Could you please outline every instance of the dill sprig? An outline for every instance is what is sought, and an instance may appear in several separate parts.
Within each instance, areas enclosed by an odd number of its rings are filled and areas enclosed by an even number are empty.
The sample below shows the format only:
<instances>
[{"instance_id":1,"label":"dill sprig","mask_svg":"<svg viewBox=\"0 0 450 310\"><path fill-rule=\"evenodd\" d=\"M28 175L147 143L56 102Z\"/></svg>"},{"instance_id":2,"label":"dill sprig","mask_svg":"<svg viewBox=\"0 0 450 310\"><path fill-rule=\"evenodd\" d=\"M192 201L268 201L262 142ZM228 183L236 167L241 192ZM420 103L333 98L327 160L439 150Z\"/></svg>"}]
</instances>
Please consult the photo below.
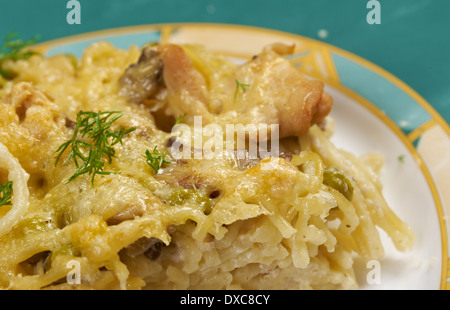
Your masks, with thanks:
<instances>
[{"instance_id":1,"label":"dill sprig","mask_svg":"<svg viewBox=\"0 0 450 310\"><path fill-rule=\"evenodd\" d=\"M5 184L0 184L0 206L10 205L12 204L11 202L13 187L13 182L11 181L9 181Z\"/></svg>"},{"instance_id":2,"label":"dill sprig","mask_svg":"<svg viewBox=\"0 0 450 310\"><path fill-rule=\"evenodd\" d=\"M157 174L159 170L164 163L168 164L171 162L167 160L166 161L165 157L167 154L167 152L160 152L157 150L157 146L156 145L151 153L148 149L147 149L145 153L146 162L149 166L153 168L153 169L156 175Z\"/></svg>"},{"instance_id":3,"label":"dill sprig","mask_svg":"<svg viewBox=\"0 0 450 310\"><path fill-rule=\"evenodd\" d=\"M236 80L236 87L234 95L234 101L236 101L239 90L240 88L244 93L250 85L250 84L241 83L240 81Z\"/></svg>"},{"instance_id":4,"label":"dill sprig","mask_svg":"<svg viewBox=\"0 0 450 310\"><path fill-rule=\"evenodd\" d=\"M186 113L184 113L184 114L177 118L175 122L175 125L177 125L181 123L185 118L186 117Z\"/></svg>"},{"instance_id":5,"label":"dill sprig","mask_svg":"<svg viewBox=\"0 0 450 310\"><path fill-rule=\"evenodd\" d=\"M3 63L7 60L18 61L16 60L27 59L31 57L31 56L39 54L38 52L28 49L27 48L37 42L37 35L27 41L22 40L17 38L18 34L17 31L6 36L3 44L0 50L0 75L7 79L13 78L13 73L8 71L3 68Z\"/></svg>"},{"instance_id":6,"label":"dill sprig","mask_svg":"<svg viewBox=\"0 0 450 310\"><path fill-rule=\"evenodd\" d=\"M96 112L90 112L80 111L77 115L77 121L72 138L61 145L56 152L59 153L56 158L56 164L58 163L63 153L70 147L71 151L65 161L66 164L72 159L77 169L75 173L68 179L67 184L79 176L87 173L92 176L92 185L94 185L94 179L97 174L103 175L116 174L120 172L114 172L104 171L104 157L109 164L115 156L114 145L121 143L124 136L136 128L122 129L112 131L111 126L116 120L122 116L122 112L118 111Z\"/></svg>"}]
</instances>

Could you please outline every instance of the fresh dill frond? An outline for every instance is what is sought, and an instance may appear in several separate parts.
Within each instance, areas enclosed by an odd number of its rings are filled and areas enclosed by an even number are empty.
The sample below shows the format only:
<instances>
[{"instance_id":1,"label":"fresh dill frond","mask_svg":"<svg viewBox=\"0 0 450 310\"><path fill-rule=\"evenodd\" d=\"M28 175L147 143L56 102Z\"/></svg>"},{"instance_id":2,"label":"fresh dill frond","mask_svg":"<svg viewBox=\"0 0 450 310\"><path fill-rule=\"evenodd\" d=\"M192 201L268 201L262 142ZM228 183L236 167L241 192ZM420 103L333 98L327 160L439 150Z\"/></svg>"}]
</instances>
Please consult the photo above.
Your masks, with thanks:
<instances>
[{"instance_id":1,"label":"fresh dill frond","mask_svg":"<svg viewBox=\"0 0 450 310\"><path fill-rule=\"evenodd\" d=\"M234 95L234 101L236 101L239 90L240 88L244 93L250 85L250 84L241 83L240 81L236 80L236 87Z\"/></svg>"},{"instance_id":2,"label":"fresh dill frond","mask_svg":"<svg viewBox=\"0 0 450 310\"><path fill-rule=\"evenodd\" d=\"M31 56L39 54L37 51L31 50L27 48L37 42L37 36L35 36L29 40L25 41L17 38L19 34L15 32L6 36L3 44L0 50L0 74L3 78L8 79L12 79L15 74L3 68L3 63L7 60L18 61L16 60L27 59L31 57Z\"/></svg>"},{"instance_id":3,"label":"fresh dill frond","mask_svg":"<svg viewBox=\"0 0 450 310\"><path fill-rule=\"evenodd\" d=\"M2 206L11 205L12 203L11 201L13 189L13 182L11 181L9 181L5 184L0 184L0 207Z\"/></svg>"},{"instance_id":4,"label":"fresh dill frond","mask_svg":"<svg viewBox=\"0 0 450 310\"><path fill-rule=\"evenodd\" d=\"M112 131L111 126L116 120L122 116L122 111L91 112L81 111L77 114L77 122L71 139L62 144L57 150L56 165L63 154L69 147L71 151L65 161L66 165L71 158L77 168L75 173L68 179L67 184L79 176L87 173L92 176L92 185L94 185L94 179L97 174L103 175L116 174L120 172L114 172L104 171L105 158L109 164L115 156L114 145L121 143L124 136L136 128L122 129Z\"/></svg>"},{"instance_id":5,"label":"fresh dill frond","mask_svg":"<svg viewBox=\"0 0 450 310\"><path fill-rule=\"evenodd\" d=\"M184 119L186 117L186 113L184 113L184 114L177 118L175 122L175 125L177 125L181 123Z\"/></svg>"},{"instance_id":6,"label":"fresh dill frond","mask_svg":"<svg viewBox=\"0 0 450 310\"><path fill-rule=\"evenodd\" d=\"M164 163L168 164L171 162L167 160L166 161L165 157L167 154L167 152L160 152L157 150L157 146L156 145L151 153L148 149L147 149L145 153L146 162L149 166L153 168L153 169L156 175L157 174L159 170Z\"/></svg>"}]
</instances>

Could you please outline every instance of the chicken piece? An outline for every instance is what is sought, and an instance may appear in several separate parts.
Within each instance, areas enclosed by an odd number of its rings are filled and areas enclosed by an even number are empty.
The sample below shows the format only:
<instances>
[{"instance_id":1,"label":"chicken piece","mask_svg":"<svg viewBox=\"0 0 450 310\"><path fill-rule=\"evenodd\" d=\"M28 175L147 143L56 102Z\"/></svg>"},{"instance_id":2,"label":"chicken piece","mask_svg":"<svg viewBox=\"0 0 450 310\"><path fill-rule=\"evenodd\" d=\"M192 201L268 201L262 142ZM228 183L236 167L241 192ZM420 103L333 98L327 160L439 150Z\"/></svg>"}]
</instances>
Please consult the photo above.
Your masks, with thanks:
<instances>
[{"instance_id":1,"label":"chicken piece","mask_svg":"<svg viewBox=\"0 0 450 310\"><path fill-rule=\"evenodd\" d=\"M175 117L186 114L193 116L202 115L204 123L211 123L214 118L208 109L209 93L205 79L199 71L195 69L191 60L182 47L174 44L168 44L160 47L163 64L163 78L168 91L168 100L169 108Z\"/></svg>"},{"instance_id":2,"label":"chicken piece","mask_svg":"<svg viewBox=\"0 0 450 310\"><path fill-rule=\"evenodd\" d=\"M329 113L333 105L332 97L324 92L324 85L322 81L308 79L289 62L281 53L289 53L291 49L287 46L276 44L267 47L258 55L246 63L238 67L230 84L230 88L235 87L236 81L243 84L248 85L245 90L240 92L236 99L228 102L228 106L224 106L224 112L235 111L240 114L252 114L256 121L262 123L275 120L279 127L280 138L305 134L310 127L324 119Z\"/></svg>"}]
</instances>

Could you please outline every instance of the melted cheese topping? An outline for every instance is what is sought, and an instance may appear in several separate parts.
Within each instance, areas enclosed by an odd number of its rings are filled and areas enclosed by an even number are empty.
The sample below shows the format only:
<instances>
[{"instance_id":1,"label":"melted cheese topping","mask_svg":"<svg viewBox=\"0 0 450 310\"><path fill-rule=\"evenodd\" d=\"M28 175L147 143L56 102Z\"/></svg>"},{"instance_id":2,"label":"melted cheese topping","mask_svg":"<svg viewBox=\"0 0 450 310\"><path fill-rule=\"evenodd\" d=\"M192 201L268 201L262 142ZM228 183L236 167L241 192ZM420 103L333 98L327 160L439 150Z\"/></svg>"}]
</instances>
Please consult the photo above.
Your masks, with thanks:
<instances>
[{"instance_id":1,"label":"melted cheese topping","mask_svg":"<svg viewBox=\"0 0 450 310\"><path fill-rule=\"evenodd\" d=\"M0 229L0 287L11 289L117 289L252 289L353 288L357 286L353 262L355 254L366 260L382 258L383 249L377 228L384 228L400 251L411 247L414 238L408 226L396 217L383 198L380 185L372 168L378 166L379 156L366 156L363 160L339 150L329 140L329 132L309 123L306 129L291 120L288 114L297 113L294 106L286 106L290 113L276 112L305 91L305 85L314 93L324 91L319 83L301 79L294 96L285 89L296 75L284 60L270 54L267 74L275 72L277 77L287 68L290 73L277 90L260 71L264 63L240 67L219 56L194 46L184 46L185 51L208 91L208 105L189 112L192 106L200 104L191 97L193 91L179 91L168 95L161 91L158 103L136 104L123 95L118 81L127 68L138 60L141 51L135 47L121 51L104 41L87 47L82 58L75 65L72 57L65 55L46 57L37 56L11 64L18 76L0 89L0 152L18 159L19 169L0 163L0 181L9 179L7 174L23 169L22 180L14 179L14 207L0 214L1 228L9 222L8 229ZM281 148L293 154L292 160L280 157L241 163L234 154L212 159L173 159L168 147L172 134L160 124L173 122L182 113L187 113L186 124L192 127L192 117L199 113L211 122L226 123L272 122L284 124L288 135L302 129L303 134L280 140ZM75 169L72 161L55 163L56 149L71 137L76 116L79 111L123 111L123 116L114 123L114 128L136 128L115 146L115 158L104 166L117 174L97 175L93 187L90 175L82 175L67 184ZM347 200L339 191L323 184L324 167L338 167L351 181L354 188L352 201ZM155 174L143 155L155 147L168 152L167 163ZM257 85L232 101L237 77L243 82ZM79 268L80 283L72 283L70 276L74 262ZM20 199L26 200L27 208L21 207L12 220L9 216ZM180 87L180 81L173 81L172 87ZM22 186L28 174L27 189ZM166 75L173 69L166 65ZM251 101L255 106L244 105Z\"/></svg>"}]
</instances>

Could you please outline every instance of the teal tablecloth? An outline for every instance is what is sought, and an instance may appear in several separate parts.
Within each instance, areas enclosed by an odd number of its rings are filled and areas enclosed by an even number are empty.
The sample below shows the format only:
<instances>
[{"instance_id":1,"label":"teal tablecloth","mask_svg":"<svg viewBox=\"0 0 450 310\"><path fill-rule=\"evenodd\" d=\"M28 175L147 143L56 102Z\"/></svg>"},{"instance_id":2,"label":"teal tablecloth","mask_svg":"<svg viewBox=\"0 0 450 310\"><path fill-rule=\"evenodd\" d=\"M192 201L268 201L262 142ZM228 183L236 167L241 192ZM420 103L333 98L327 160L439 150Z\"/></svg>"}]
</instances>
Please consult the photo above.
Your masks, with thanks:
<instances>
[{"instance_id":1,"label":"teal tablecloth","mask_svg":"<svg viewBox=\"0 0 450 310\"><path fill-rule=\"evenodd\" d=\"M289 32L321 40L354 53L374 63L390 72L408 84L429 102L448 123L450 122L450 0L377 0L381 7L381 24L368 24L366 17L370 10L367 6L368 0L347 0L343 1L327 0L205 0L130 0L126 1L112 0L78 0L81 6L81 24L69 25L66 20L68 0L0 0L0 38L13 31L19 32L24 39L38 34L43 41L81 33L104 29L153 23L198 22L236 24L256 26ZM320 30L326 30L327 35L322 37Z\"/></svg>"}]
</instances>

